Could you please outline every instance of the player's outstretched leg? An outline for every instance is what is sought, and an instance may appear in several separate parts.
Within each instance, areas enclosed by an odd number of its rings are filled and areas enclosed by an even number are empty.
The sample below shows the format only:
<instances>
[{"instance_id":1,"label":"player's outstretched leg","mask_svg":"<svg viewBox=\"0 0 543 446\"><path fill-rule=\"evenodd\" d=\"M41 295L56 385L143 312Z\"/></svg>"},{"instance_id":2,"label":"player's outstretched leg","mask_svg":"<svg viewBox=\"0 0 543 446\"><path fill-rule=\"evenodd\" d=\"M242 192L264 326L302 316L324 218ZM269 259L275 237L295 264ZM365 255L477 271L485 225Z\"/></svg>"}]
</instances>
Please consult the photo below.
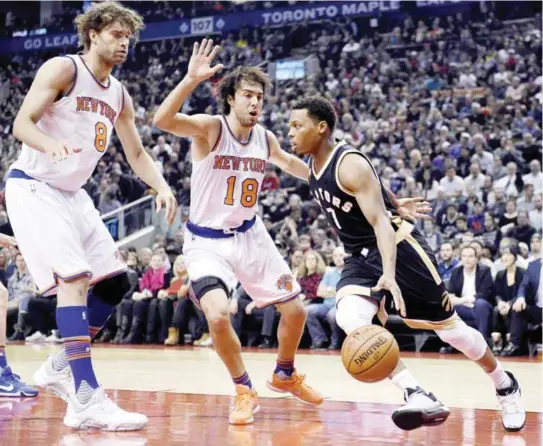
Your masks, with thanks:
<instances>
[{"instance_id":1,"label":"player's outstretched leg","mask_svg":"<svg viewBox=\"0 0 543 446\"><path fill-rule=\"evenodd\" d=\"M35 397L40 393L35 389L21 381L20 377L12 372L7 362L6 351L6 333L8 302L8 293L5 287L0 282L0 397Z\"/></svg>"},{"instance_id":2,"label":"player's outstretched leg","mask_svg":"<svg viewBox=\"0 0 543 446\"><path fill-rule=\"evenodd\" d=\"M388 378L403 392L406 404L395 411L392 416L393 422L400 428L404 430L412 430L424 426L438 425L444 422L450 414L449 409L445 406L431 393L425 392L419 385L414 377L400 360L396 368ZM338 302L336 316L336 320L339 326L348 334L363 326L370 325L378 310L377 304L364 297L356 295L349 295L344 297Z\"/></svg>"},{"instance_id":3,"label":"player's outstretched leg","mask_svg":"<svg viewBox=\"0 0 543 446\"><path fill-rule=\"evenodd\" d=\"M488 346L481 333L465 324L459 317L455 324L449 329L436 331L436 334L443 340L464 354L465 356L474 361L484 370L493 382L496 389L496 393L502 409L502 422L506 431L511 432L521 431L526 421L526 413L521 400L521 390L518 382L511 372L505 371Z\"/></svg>"},{"instance_id":4,"label":"player's outstretched leg","mask_svg":"<svg viewBox=\"0 0 543 446\"><path fill-rule=\"evenodd\" d=\"M320 405L323 400L322 394L309 386L305 382L305 375L299 375L296 371L294 365L294 358L303 334L306 317L306 312L304 307L300 300L297 298L288 302L276 305L281 315L278 331L278 356L276 368L272 377L272 380L267 382L268 388L279 393L291 393L298 400L304 403L314 405Z\"/></svg>"},{"instance_id":5,"label":"player's outstretched leg","mask_svg":"<svg viewBox=\"0 0 543 446\"><path fill-rule=\"evenodd\" d=\"M148 421L146 416L140 414L127 412L121 409L110 400L103 389L98 383L92 366L89 330L88 311L86 303L89 279L85 275L67 283L59 279L58 290L58 302L56 315L58 327L63 336L65 353L74 379L74 390L69 396L68 406L64 422L69 427L80 429L97 428L103 430L137 430L145 427Z\"/></svg>"},{"instance_id":6,"label":"player's outstretched leg","mask_svg":"<svg viewBox=\"0 0 543 446\"><path fill-rule=\"evenodd\" d=\"M229 423L234 424L251 424L254 420L253 416L259 409L258 396L246 371L241 355L241 344L230 322L229 312L228 297L223 289L216 288L205 293L200 300L200 304L208 322L209 329L215 350L227 368L235 385L236 395L234 407L229 416Z\"/></svg>"}]
</instances>

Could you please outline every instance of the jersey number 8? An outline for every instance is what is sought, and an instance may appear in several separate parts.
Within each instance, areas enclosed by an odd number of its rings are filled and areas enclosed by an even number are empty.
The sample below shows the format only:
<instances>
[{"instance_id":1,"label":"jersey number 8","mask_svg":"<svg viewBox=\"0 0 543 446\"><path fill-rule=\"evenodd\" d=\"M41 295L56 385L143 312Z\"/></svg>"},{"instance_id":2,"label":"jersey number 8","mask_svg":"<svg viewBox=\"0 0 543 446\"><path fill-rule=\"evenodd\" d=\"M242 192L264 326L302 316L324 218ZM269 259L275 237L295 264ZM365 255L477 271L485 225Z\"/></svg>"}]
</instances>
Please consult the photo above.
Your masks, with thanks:
<instances>
[{"instance_id":1,"label":"jersey number 8","mask_svg":"<svg viewBox=\"0 0 543 446\"><path fill-rule=\"evenodd\" d=\"M248 178L242 182L242 186L241 203L243 207L249 208L254 206L257 201L259 185L257 179ZM227 191L226 196L223 203L230 206L234 206L234 196L235 186L237 178L236 176L232 176L227 179Z\"/></svg>"},{"instance_id":2,"label":"jersey number 8","mask_svg":"<svg viewBox=\"0 0 543 446\"><path fill-rule=\"evenodd\" d=\"M104 123L99 121L95 126L95 138L94 145L96 149L100 152L104 152L106 148L107 142L107 128Z\"/></svg>"}]
</instances>

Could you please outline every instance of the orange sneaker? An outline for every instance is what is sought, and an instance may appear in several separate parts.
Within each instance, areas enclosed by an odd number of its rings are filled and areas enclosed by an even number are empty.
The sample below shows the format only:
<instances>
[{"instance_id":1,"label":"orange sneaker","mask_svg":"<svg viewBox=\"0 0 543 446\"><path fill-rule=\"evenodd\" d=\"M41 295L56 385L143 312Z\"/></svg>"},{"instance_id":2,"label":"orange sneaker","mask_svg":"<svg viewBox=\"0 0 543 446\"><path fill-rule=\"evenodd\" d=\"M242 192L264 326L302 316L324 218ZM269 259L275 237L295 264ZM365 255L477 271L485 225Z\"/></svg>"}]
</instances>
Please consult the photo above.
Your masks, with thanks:
<instances>
[{"instance_id":1,"label":"orange sneaker","mask_svg":"<svg viewBox=\"0 0 543 446\"><path fill-rule=\"evenodd\" d=\"M247 386L238 384L236 387L236 392L237 394L234 407L229 417L230 424L241 425L253 423L254 420L253 415L259 411L258 394L253 390L252 390Z\"/></svg>"},{"instance_id":2,"label":"orange sneaker","mask_svg":"<svg viewBox=\"0 0 543 446\"><path fill-rule=\"evenodd\" d=\"M280 379L277 374L273 373L272 382L268 381L267 385L270 390L280 393L291 393L294 397L294 398L303 403L313 405L320 405L323 401L323 396L317 391L309 386L305 383L305 375L298 375L295 371L290 378L284 379Z\"/></svg>"}]
</instances>

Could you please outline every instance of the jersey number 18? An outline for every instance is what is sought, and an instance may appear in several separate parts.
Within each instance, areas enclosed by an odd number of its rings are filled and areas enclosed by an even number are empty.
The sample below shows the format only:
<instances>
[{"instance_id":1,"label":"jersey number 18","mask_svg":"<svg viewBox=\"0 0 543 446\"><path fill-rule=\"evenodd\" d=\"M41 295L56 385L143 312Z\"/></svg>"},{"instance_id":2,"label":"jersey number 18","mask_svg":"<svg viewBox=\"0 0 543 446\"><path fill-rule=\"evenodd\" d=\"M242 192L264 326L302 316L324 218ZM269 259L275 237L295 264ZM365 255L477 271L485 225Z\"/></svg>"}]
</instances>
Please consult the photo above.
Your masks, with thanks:
<instances>
[{"instance_id":1,"label":"jersey number 18","mask_svg":"<svg viewBox=\"0 0 543 446\"><path fill-rule=\"evenodd\" d=\"M259 185L257 180L252 178L247 178L242 183L242 192L240 201L242 205L247 208L253 207L256 204L258 195ZM227 179L227 189L226 196L223 203L230 206L234 206L234 194L237 178L236 176L232 176Z\"/></svg>"}]
</instances>

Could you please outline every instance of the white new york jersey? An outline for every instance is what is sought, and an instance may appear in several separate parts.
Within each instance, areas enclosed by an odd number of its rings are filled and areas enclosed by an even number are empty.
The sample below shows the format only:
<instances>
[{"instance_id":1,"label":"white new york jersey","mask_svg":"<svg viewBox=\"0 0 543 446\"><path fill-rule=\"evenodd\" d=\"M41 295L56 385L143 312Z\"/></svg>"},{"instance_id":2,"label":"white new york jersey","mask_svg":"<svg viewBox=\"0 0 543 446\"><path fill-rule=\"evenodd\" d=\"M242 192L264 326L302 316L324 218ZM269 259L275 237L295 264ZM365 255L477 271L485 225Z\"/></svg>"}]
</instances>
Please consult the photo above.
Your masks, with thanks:
<instances>
[{"instance_id":1,"label":"white new york jersey","mask_svg":"<svg viewBox=\"0 0 543 446\"><path fill-rule=\"evenodd\" d=\"M199 161L193 161L193 167L191 179L191 192L190 221L196 225L216 229L232 229L240 226L244 221L252 219L257 211L258 194L265 174L267 161L269 157L269 144L265 128L258 124L253 127L247 143L242 143L236 139L228 125L225 117L219 116L221 123L220 135L215 148L207 157Z\"/></svg>"},{"instance_id":2,"label":"white new york jersey","mask_svg":"<svg viewBox=\"0 0 543 446\"><path fill-rule=\"evenodd\" d=\"M94 76L79 55L67 56L74 62L76 69L72 90L64 97L50 106L45 112L36 125L41 131L60 142L66 142L70 148L81 148L82 152L69 156L63 161L55 164L44 154L24 144L19 158L10 168L23 171L31 177L63 190L75 191L81 188L91 175L108 146L114 127L115 122L124 105L124 90L120 82L111 75L106 85L101 84Z\"/></svg>"}]
</instances>

